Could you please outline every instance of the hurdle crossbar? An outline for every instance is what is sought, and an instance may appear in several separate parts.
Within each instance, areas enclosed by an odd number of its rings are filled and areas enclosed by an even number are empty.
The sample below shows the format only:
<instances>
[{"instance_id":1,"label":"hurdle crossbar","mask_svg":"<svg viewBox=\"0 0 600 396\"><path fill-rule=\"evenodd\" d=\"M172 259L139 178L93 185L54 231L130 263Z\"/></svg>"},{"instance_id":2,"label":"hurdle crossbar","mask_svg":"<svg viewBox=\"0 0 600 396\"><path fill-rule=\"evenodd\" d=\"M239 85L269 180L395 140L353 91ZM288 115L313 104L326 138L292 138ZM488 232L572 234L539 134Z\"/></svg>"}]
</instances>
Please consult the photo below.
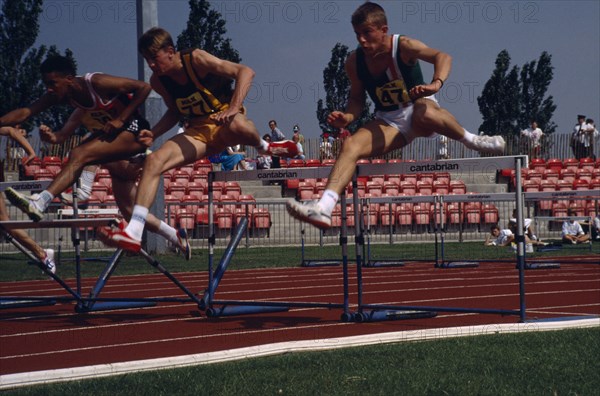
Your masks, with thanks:
<instances>
[{"instance_id":1,"label":"hurdle crossbar","mask_svg":"<svg viewBox=\"0 0 600 396\"><path fill-rule=\"evenodd\" d=\"M11 188L17 191L30 191L32 192L45 190L51 183L51 180L33 180L29 181L18 181L4 182L0 182L0 192L4 192L6 189Z\"/></svg>"}]
</instances>

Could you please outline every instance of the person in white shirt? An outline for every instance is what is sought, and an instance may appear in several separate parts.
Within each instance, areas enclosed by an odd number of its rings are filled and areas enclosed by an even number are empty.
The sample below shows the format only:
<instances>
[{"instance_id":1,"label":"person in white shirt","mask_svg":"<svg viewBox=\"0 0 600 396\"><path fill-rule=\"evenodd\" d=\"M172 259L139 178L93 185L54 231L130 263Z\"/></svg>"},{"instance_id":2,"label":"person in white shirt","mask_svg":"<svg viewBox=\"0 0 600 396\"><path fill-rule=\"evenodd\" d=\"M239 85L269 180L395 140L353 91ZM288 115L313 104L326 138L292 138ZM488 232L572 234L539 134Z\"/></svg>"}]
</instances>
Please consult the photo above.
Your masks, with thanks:
<instances>
[{"instance_id":1,"label":"person in white shirt","mask_svg":"<svg viewBox=\"0 0 600 396\"><path fill-rule=\"evenodd\" d=\"M502 229L502 231L498 225L493 225L490 230L490 234L486 238L484 245L487 246L508 246L516 239L512 231L508 229Z\"/></svg>"},{"instance_id":2,"label":"person in white shirt","mask_svg":"<svg viewBox=\"0 0 600 396\"><path fill-rule=\"evenodd\" d=\"M594 153L594 141L599 138L600 133L595 126L594 120L589 118L586 121L585 127L583 131L583 135L581 139L583 147L583 155L587 158L591 158L595 159L596 157Z\"/></svg>"},{"instance_id":3,"label":"person in white shirt","mask_svg":"<svg viewBox=\"0 0 600 396\"><path fill-rule=\"evenodd\" d=\"M564 243L579 244L589 243L589 235L584 232L581 224L577 222L573 219L569 219L563 223L562 230L562 239ZM574 216L575 212L572 210L568 210L568 216Z\"/></svg>"},{"instance_id":4,"label":"person in white shirt","mask_svg":"<svg viewBox=\"0 0 600 396\"><path fill-rule=\"evenodd\" d=\"M541 152L541 142L544 135L543 131L538 127L537 121L533 120L531 122L531 126L521 131L521 135L524 139L524 146L528 155L529 155L530 159L540 158Z\"/></svg>"}]
</instances>

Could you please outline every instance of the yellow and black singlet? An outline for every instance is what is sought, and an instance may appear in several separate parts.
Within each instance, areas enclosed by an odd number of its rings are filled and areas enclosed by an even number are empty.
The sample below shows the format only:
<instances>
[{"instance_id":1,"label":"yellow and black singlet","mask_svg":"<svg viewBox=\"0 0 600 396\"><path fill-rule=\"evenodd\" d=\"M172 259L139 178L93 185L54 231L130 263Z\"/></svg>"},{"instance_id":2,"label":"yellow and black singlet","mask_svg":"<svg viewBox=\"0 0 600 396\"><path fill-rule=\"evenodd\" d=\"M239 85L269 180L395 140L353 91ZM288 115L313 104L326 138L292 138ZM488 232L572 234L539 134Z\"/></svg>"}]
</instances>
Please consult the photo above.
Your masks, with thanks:
<instances>
[{"instance_id":1,"label":"yellow and black singlet","mask_svg":"<svg viewBox=\"0 0 600 396\"><path fill-rule=\"evenodd\" d=\"M186 83L182 85L176 82L168 76L159 76L160 81L172 97L180 114L186 117L199 117L206 116L221 111L226 108L231 99L232 93L232 82L230 79L208 73L203 79L199 77L193 67L192 62L192 55L193 49L181 50L180 54L187 79Z\"/></svg>"}]
</instances>

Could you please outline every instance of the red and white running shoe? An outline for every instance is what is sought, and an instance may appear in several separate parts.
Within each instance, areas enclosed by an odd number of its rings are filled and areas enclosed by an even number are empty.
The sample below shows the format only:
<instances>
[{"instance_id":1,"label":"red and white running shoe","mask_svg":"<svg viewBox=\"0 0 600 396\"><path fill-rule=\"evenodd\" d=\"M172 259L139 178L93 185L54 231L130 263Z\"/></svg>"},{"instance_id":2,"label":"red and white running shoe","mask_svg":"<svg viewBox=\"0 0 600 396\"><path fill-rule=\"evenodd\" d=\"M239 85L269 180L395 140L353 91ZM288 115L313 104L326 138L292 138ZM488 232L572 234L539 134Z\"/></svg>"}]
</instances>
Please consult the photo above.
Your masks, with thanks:
<instances>
[{"instance_id":1,"label":"red and white running shoe","mask_svg":"<svg viewBox=\"0 0 600 396\"><path fill-rule=\"evenodd\" d=\"M298 155L298 149L297 144L290 140L285 140L283 141L275 142L271 142L267 150L259 150L259 154L275 156L292 158Z\"/></svg>"},{"instance_id":2,"label":"red and white running shoe","mask_svg":"<svg viewBox=\"0 0 600 396\"><path fill-rule=\"evenodd\" d=\"M105 227L101 227L97 229L98 237L105 245L118 248L137 253L141 250L141 241L135 239L128 235L125 231L127 224L126 220L122 220L115 226Z\"/></svg>"}]
</instances>

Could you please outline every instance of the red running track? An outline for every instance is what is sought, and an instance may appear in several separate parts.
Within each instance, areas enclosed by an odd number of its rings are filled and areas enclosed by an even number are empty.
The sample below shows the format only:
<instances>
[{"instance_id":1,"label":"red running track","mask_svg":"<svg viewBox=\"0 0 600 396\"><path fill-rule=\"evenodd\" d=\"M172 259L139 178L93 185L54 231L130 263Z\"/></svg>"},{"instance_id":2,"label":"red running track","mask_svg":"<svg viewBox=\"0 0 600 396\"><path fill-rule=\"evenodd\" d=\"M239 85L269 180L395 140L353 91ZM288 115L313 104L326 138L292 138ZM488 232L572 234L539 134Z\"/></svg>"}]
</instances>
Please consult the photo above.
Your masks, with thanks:
<instances>
[{"instance_id":1,"label":"red running track","mask_svg":"<svg viewBox=\"0 0 600 396\"><path fill-rule=\"evenodd\" d=\"M161 303L153 307L96 312L79 314L75 312L73 303L59 303L53 306L0 309L0 375L179 356L289 341L310 340L401 331L519 322L519 316L440 312L436 318L364 323L345 323L340 321L342 309L302 308L285 312L221 318L207 318L194 303ZM364 268L364 303L519 310L518 271L510 264L482 264L479 268L463 269L435 269L432 265L422 263L393 268ZM343 294L341 267L232 270L224 276L215 298L222 300L251 300L341 303ZM564 265L559 269L528 270L525 275L527 320L569 316L600 315L600 265ZM184 297L181 291L161 274L113 277L104 289L100 297ZM63 296L67 294L55 283L48 281L0 283L0 296ZM207 286L206 273L178 273L177 278L192 291L202 292ZM350 266L350 304L356 304L355 266ZM95 280L86 278L83 282L83 295L87 295Z\"/></svg>"}]
</instances>

